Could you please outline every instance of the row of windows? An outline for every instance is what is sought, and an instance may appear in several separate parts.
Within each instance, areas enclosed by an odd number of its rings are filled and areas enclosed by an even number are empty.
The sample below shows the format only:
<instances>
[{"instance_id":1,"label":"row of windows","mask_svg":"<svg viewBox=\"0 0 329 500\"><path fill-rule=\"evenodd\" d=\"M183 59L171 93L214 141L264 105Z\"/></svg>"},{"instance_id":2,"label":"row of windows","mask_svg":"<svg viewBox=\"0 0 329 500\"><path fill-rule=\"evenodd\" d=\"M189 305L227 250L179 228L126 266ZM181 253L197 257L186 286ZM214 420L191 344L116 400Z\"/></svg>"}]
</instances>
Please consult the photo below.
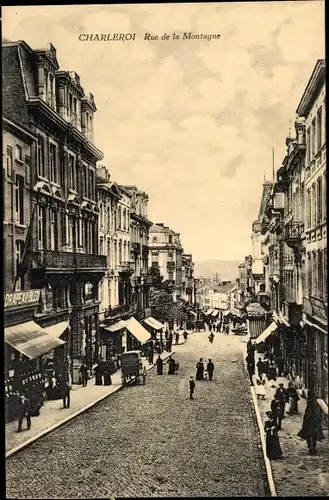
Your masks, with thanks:
<instances>
[{"instance_id":1,"label":"row of windows","mask_svg":"<svg viewBox=\"0 0 329 500\"><path fill-rule=\"evenodd\" d=\"M326 220L326 174L322 175L324 176L319 176L315 182L313 183L311 187L307 189L306 198L306 227L308 228L313 227L321 223Z\"/></svg>"},{"instance_id":2,"label":"row of windows","mask_svg":"<svg viewBox=\"0 0 329 500\"><path fill-rule=\"evenodd\" d=\"M317 297L322 298L327 302L327 252L325 248L323 251L311 252L308 253L307 271L307 288L308 294Z\"/></svg>"},{"instance_id":3,"label":"row of windows","mask_svg":"<svg viewBox=\"0 0 329 500\"><path fill-rule=\"evenodd\" d=\"M37 167L38 175L55 183L61 183L60 174L61 168L59 154L59 148L54 144L49 142L45 137L38 135L37 142ZM90 199L95 200L95 173L93 170L89 169L87 165L83 165L82 171L78 172L75 155L69 154L67 169L67 178L68 188L81 192L82 195Z\"/></svg>"},{"instance_id":4,"label":"row of windows","mask_svg":"<svg viewBox=\"0 0 329 500\"><path fill-rule=\"evenodd\" d=\"M129 209L119 207L111 212L110 206L109 205L105 211L103 203L100 206L100 223L104 229L121 230L129 231L130 225L130 220Z\"/></svg>"},{"instance_id":5,"label":"row of windows","mask_svg":"<svg viewBox=\"0 0 329 500\"><path fill-rule=\"evenodd\" d=\"M37 223L38 245L38 249L59 250L64 246L71 248L82 248L85 253L95 253L96 233L96 224L87 219L77 219L76 217L61 213L56 210L38 206L37 215Z\"/></svg>"},{"instance_id":6,"label":"row of windows","mask_svg":"<svg viewBox=\"0 0 329 500\"><path fill-rule=\"evenodd\" d=\"M113 264L115 265L118 261L121 262L127 262L131 260L130 255L130 246L129 242L119 240L118 242L114 242L113 245L113 254L114 260ZM104 247L104 242L103 238L100 238L99 249L99 254L103 254L104 250L103 245ZM108 244L108 254L111 255L110 248L111 244Z\"/></svg>"},{"instance_id":7,"label":"row of windows","mask_svg":"<svg viewBox=\"0 0 329 500\"><path fill-rule=\"evenodd\" d=\"M313 119L310 127L308 127L307 132L306 144L307 150L307 163L309 163L314 157L321 148L323 144L323 130L325 130L326 125L325 120L326 122L325 115L325 101L324 106L318 109L317 116Z\"/></svg>"}]
</instances>

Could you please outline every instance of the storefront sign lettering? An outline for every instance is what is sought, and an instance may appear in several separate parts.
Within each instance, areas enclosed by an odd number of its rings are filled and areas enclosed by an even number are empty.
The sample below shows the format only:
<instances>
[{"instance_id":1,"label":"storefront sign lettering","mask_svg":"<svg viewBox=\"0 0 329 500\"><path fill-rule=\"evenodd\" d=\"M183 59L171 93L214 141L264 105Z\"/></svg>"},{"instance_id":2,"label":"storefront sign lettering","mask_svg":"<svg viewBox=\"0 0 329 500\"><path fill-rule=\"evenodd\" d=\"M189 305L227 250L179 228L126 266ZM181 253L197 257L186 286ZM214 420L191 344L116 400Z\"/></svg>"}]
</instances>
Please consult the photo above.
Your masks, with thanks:
<instances>
[{"instance_id":1,"label":"storefront sign lettering","mask_svg":"<svg viewBox=\"0 0 329 500\"><path fill-rule=\"evenodd\" d=\"M30 306L39 304L40 293L41 289L35 290L30 290L13 292L5 293L4 296L4 309L7 309L17 307Z\"/></svg>"}]
</instances>

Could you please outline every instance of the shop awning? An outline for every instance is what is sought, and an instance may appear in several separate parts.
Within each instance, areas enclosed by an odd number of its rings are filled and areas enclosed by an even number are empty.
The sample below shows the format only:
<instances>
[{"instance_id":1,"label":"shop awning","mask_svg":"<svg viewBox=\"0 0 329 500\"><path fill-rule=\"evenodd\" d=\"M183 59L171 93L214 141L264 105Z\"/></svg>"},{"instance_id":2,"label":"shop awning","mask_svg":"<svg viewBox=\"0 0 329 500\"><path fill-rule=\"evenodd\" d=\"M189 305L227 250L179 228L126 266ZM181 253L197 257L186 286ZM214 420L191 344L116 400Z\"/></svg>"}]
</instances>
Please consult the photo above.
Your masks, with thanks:
<instances>
[{"instance_id":1,"label":"shop awning","mask_svg":"<svg viewBox=\"0 0 329 500\"><path fill-rule=\"evenodd\" d=\"M214 310L211 314L212 317L217 317L219 313L219 310Z\"/></svg>"},{"instance_id":2,"label":"shop awning","mask_svg":"<svg viewBox=\"0 0 329 500\"><path fill-rule=\"evenodd\" d=\"M207 315L211 315L214 310L215 309L208 309L205 314Z\"/></svg>"},{"instance_id":3,"label":"shop awning","mask_svg":"<svg viewBox=\"0 0 329 500\"><path fill-rule=\"evenodd\" d=\"M120 320L119 321L113 324L108 326L104 326L104 328L105 330L113 333L125 328L126 326L126 321Z\"/></svg>"},{"instance_id":4,"label":"shop awning","mask_svg":"<svg viewBox=\"0 0 329 500\"><path fill-rule=\"evenodd\" d=\"M44 328L44 331L51 336L55 338L59 338L67 329L69 326L69 322L61 322L59 323L46 328Z\"/></svg>"},{"instance_id":5,"label":"shop awning","mask_svg":"<svg viewBox=\"0 0 329 500\"><path fill-rule=\"evenodd\" d=\"M224 311L223 312L223 316L228 316L226 315L230 314L230 310L226 310Z\"/></svg>"},{"instance_id":6,"label":"shop awning","mask_svg":"<svg viewBox=\"0 0 329 500\"><path fill-rule=\"evenodd\" d=\"M196 318L197 318L197 314L193 311L189 311L190 314Z\"/></svg>"},{"instance_id":7,"label":"shop awning","mask_svg":"<svg viewBox=\"0 0 329 500\"><path fill-rule=\"evenodd\" d=\"M54 337L50 335L43 329L33 321L30 321L10 327L4 328L5 342L18 351L30 359L35 359L51 351L61 345L66 344L63 340Z\"/></svg>"},{"instance_id":8,"label":"shop awning","mask_svg":"<svg viewBox=\"0 0 329 500\"><path fill-rule=\"evenodd\" d=\"M278 328L276 323L274 322L272 322L262 333L255 341L257 345L258 344L265 341L270 335L274 333L274 331Z\"/></svg>"},{"instance_id":9,"label":"shop awning","mask_svg":"<svg viewBox=\"0 0 329 500\"><path fill-rule=\"evenodd\" d=\"M285 316L283 315L282 310L281 312L280 310L278 315L280 320L285 326L289 327L291 326L289 322Z\"/></svg>"},{"instance_id":10,"label":"shop awning","mask_svg":"<svg viewBox=\"0 0 329 500\"><path fill-rule=\"evenodd\" d=\"M144 343L148 341L151 337L150 333L133 317L131 317L131 318L127 320L125 326L128 330L137 340L143 344Z\"/></svg>"},{"instance_id":11,"label":"shop awning","mask_svg":"<svg viewBox=\"0 0 329 500\"><path fill-rule=\"evenodd\" d=\"M154 318L150 316L144 320L144 324L145 323L152 328L157 331L162 329L165 328L165 325L164 325L160 322Z\"/></svg>"}]
</instances>

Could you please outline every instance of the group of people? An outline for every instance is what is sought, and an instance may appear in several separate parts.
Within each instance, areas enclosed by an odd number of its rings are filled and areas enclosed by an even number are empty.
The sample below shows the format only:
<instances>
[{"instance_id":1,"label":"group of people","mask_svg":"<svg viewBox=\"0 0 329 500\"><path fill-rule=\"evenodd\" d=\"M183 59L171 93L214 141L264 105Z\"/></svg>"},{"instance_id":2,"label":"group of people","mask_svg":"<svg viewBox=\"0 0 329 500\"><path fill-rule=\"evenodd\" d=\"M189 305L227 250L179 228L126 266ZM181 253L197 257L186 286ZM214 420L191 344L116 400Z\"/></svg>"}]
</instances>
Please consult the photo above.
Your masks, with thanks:
<instances>
[{"instance_id":1,"label":"group of people","mask_svg":"<svg viewBox=\"0 0 329 500\"><path fill-rule=\"evenodd\" d=\"M209 359L205 369L205 366L203 360L203 358L200 358L196 365L196 375L195 379L198 380L203 380L208 379L212 381L214 370L214 364L211 359Z\"/></svg>"},{"instance_id":2,"label":"group of people","mask_svg":"<svg viewBox=\"0 0 329 500\"><path fill-rule=\"evenodd\" d=\"M281 381L278 386L270 403L270 410L266 412L267 419L264 428L266 436L266 451L267 455L270 460L278 460L283 459L283 454L280 443L279 437L279 433L282 429L282 422L286 415L292 415L299 414L299 409L298 405L300 397L296 388L291 381L286 389ZM307 441L309 454L314 455L316 452L316 443L324 438L321 420L321 411L316 398L314 391L308 391L307 405L303 419L302 427L297 436ZM271 389L276 387L277 378L286 375L284 360L278 355L275 357L272 351L268 350L265 354L264 359L259 359L257 363L257 377L256 394L265 397L265 384L266 378ZM250 339L247 344L247 350L246 363L251 385L253 385L253 377L255 374L255 346Z\"/></svg>"},{"instance_id":3,"label":"group of people","mask_svg":"<svg viewBox=\"0 0 329 500\"><path fill-rule=\"evenodd\" d=\"M167 361L168 367L168 375L172 375L178 372L179 366L179 364L171 355ZM156 361L157 374L159 375L163 375L164 363L164 362L160 355L158 355L158 357Z\"/></svg>"}]
</instances>

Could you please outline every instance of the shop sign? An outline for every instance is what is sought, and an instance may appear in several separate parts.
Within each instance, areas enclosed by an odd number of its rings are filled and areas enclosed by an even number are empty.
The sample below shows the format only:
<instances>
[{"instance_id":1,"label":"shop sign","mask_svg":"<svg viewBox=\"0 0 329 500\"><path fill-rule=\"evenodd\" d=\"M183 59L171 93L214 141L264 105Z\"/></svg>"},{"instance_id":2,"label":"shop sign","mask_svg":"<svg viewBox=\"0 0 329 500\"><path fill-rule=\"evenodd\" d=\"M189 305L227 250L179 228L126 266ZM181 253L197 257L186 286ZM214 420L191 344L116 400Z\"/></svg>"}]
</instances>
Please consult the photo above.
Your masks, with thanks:
<instances>
[{"instance_id":1,"label":"shop sign","mask_svg":"<svg viewBox=\"0 0 329 500\"><path fill-rule=\"evenodd\" d=\"M38 305L40 297L41 289L33 289L35 290L30 290L13 292L9 292L4 294L4 309L9 309L13 308L30 306L34 306Z\"/></svg>"},{"instance_id":2,"label":"shop sign","mask_svg":"<svg viewBox=\"0 0 329 500\"><path fill-rule=\"evenodd\" d=\"M319 298L309 296L312 307L314 316L318 316L320 318L327 319L327 312L326 307L323 300Z\"/></svg>"}]
</instances>

